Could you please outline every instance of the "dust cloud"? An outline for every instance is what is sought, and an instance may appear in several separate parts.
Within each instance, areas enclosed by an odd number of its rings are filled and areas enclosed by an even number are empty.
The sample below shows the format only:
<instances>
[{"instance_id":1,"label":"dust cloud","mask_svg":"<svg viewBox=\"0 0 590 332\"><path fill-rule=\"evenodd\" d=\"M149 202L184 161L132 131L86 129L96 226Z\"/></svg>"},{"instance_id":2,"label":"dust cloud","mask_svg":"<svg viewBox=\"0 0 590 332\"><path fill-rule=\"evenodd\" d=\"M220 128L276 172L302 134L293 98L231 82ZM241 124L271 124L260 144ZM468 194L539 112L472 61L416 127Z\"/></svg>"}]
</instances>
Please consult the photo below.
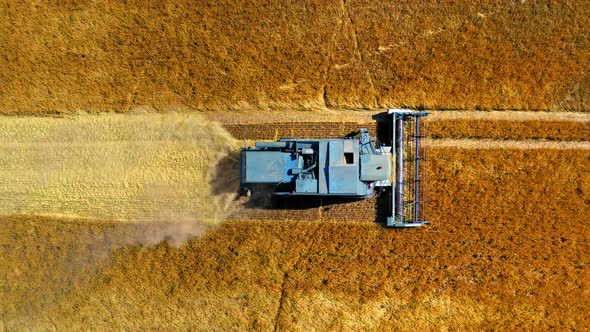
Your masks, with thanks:
<instances>
[{"instance_id":1,"label":"dust cloud","mask_svg":"<svg viewBox=\"0 0 590 332\"><path fill-rule=\"evenodd\" d=\"M171 113L163 114L141 113L137 114L78 114L61 118L41 117L6 117L0 124L0 190L0 215L36 215L63 218L85 218L91 220L105 220L138 225L137 234L124 242L139 244L154 244L164 240L177 245L222 223L230 211L239 188L237 176L239 143L222 126L197 113Z\"/></svg>"}]
</instances>

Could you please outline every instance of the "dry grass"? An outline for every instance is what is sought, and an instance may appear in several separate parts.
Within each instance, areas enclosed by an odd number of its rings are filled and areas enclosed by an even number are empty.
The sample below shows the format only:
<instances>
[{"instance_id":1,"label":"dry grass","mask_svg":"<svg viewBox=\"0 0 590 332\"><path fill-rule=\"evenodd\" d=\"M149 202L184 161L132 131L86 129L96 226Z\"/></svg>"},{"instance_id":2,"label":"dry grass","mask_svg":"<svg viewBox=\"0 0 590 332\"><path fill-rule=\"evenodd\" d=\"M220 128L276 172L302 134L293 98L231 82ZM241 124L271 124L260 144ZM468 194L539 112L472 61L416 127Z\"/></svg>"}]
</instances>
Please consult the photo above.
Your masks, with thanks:
<instances>
[{"instance_id":1,"label":"dry grass","mask_svg":"<svg viewBox=\"0 0 590 332\"><path fill-rule=\"evenodd\" d=\"M146 225L5 215L0 220L0 256L4 283L1 301L4 329L83 329L89 326L99 329L269 330L275 327L285 330L331 329L346 330L422 330L455 329L479 330L520 328L528 330L581 329L588 325L590 245L587 210L590 203L590 154L587 149L560 148L512 149L434 147L430 153L429 182L431 226L416 230L394 231L373 223L349 223L302 221L232 221L180 247L137 245Z\"/></svg>"},{"instance_id":2,"label":"dry grass","mask_svg":"<svg viewBox=\"0 0 590 332\"><path fill-rule=\"evenodd\" d=\"M34 2L4 1L0 4L0 106L1 113L25 112L30 113L115 110L126 111L142 106L158 109L220 109L233 108L244 111L262 108L291 109L403 106L434 108L533 109L589 110L590 8L584 0L563 2L543 1L510 2L484 1L430 1L414 2L388 1L378 4L367 1L237 1L208 2L183 0L153 3L137 0L128 2L110 1L93 2L65 1Z\"/></svg>"}]
</instances>

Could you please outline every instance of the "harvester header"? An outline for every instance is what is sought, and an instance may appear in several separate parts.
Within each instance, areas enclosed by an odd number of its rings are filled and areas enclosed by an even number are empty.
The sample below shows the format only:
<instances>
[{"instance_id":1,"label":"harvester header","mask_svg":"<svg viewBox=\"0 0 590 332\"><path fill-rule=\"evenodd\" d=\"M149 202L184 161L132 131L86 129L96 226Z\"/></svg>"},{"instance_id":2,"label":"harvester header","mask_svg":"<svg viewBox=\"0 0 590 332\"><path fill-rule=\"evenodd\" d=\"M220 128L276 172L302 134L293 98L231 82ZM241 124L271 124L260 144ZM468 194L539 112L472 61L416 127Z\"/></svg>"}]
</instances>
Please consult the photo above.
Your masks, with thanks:
<instances>
[{"instance_id":1,"label":"harvester header","mask_svg":"<svg viewBox=\"0 0 590 332\"><path fill-rule=\"evenodd\" d=\"M426 134L420 119L430 114L425 111L416 111L405 109L389 109L387 113L391 116L392 126L392 143L395 147L395 188L391 198L390 210L394 213L387 218L387 225L393 227L417 227L428 223L425 217L426 191L426 172L425 168L426 154L425 140Z\"/></svg>"}]
</instances>

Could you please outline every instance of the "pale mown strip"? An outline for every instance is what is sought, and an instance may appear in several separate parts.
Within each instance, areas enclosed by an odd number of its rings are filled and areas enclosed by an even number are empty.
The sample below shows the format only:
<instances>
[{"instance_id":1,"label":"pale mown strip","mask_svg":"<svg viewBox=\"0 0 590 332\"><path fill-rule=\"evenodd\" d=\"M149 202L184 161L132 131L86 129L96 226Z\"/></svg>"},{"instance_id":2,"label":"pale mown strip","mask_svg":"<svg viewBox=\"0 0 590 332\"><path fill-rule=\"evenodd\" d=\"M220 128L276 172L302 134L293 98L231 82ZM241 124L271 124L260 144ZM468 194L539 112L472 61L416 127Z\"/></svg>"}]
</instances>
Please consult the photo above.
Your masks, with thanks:
<instances>
[{"instance_id":1,"label":"pale mown strip","mask_svg":"<svg viewBox=\"0 0 590 332\"><path fill-rule=\"evenodd\" d=\"M223 219L225 194L213 195L210 183L222 160L236 147L234 139L218 125L198 115L180 114L154 114L132 115L103 114L96 116L81 115L56 118L4 117L0 123L0 214L30 214L141 221L183 222L196 221L215 223Z\"/></svg>"}]
</instances>

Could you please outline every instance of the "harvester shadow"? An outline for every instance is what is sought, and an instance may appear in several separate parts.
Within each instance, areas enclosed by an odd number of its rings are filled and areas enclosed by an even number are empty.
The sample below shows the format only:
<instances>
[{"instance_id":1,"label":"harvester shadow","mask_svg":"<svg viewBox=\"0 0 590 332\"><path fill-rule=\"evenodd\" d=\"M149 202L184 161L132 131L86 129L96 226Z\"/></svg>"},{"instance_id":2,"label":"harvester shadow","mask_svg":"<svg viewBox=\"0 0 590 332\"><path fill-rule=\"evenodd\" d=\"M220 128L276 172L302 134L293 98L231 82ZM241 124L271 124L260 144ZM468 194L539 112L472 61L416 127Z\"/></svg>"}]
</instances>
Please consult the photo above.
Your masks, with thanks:
<instances>
[{"instance_id":1,"label":"harvester shadow","mask_svg":"<svg viewBox=\"0 0 590 332\"><path fill-rule=\"evenodd\" d=\"M274 186L270 185L257 185L252 186L251 197L242 196L241 200L244 201L242 207L249 209L280 210L304 210L321 208L327 212L335 206L356 202L362 199L336 197L304 196L301 195L295 196L273 195Z\"/></svg>"},{"instance_id":2,"label":"harvester shadow","mask_svg":"<svg viewBox=\"0 0 590 332\"><path fill-rule=\"evenodd\" d=\"M284 197L277 196L273 196L270 205L266 209L279 210L304 210L321 208L325 212L342 205L349 204L360 201L361 199L334 197L303 196Z\"/></svg>"},{"instance_id":3,"label":"harvester shadow","mask_svg":"<svg viewBox=\"0 0 590 332\"><path fill-rule=\"evenodd\" d=\"M303 196L284 197L276 196L268 193L260 193L257 195L253 192L249 200L244 203L243 207L247 209L253 209L275 211L281 211L297 213L303 213L302 216L309 214L303 211L321 210L322 219L329 220L335 220L345 222L350 222L371 221L377 223L386 228L386 221L389 213L391 198L390 192L388 190L373 198L368 199L358 198ZM372 208L362 202L368 200L374 204ZM359 211L355 213L354 209L369 209L365 212Z\"/></svg>"},{"instance_id":4,"label":"harvester shadow","mask_svg":"<svg viewBox=\"0 0 590 332\"><path fill-rule=\"evenodd\" d=\"M211 189L211 194L215 196L226 194L236 194L240 192L239 181L239 151L233 151L228 154L217 162L209 180L209 184Z\"/></svg>"},{"instance_id":5,"label":"harvester shadow","mask_svg":"<svg viewBox=\"0 0 590 332\"><path fill-rule=\"evenodd\" d=\"M386 222L389 215L389 211L391 210L391 194L392 194L390 190L386 190L380 194L376 199L375 208L375 222L379 223L384 227L386 227Z\"/></svg>"}]
</instances>

